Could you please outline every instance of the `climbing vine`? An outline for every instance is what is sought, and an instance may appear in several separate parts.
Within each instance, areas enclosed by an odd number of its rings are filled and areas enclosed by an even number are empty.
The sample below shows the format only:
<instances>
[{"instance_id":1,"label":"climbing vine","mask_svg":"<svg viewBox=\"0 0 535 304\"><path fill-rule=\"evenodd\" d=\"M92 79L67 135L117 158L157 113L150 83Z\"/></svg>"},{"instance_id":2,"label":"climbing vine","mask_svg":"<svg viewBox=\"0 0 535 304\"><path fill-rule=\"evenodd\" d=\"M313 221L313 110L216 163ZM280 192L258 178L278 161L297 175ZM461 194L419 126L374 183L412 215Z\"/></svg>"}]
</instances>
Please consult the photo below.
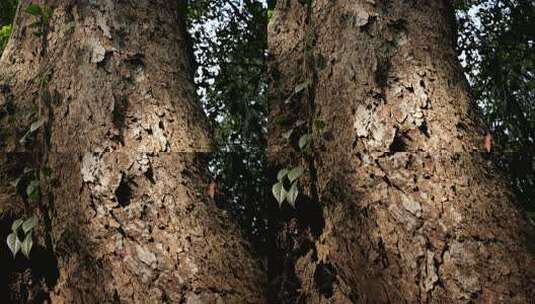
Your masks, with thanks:
<instances>
[{"instance_id":1,"label":"climbing vine","mask_svg":"<svg viewBox=\"0 0 535 304\"><path fill-rule=\"evenodd\" d=\"M279 205L281 205L286 201L293 207L295 207L295 203L298 196L300 187L299 182L299 178L304 174L305 170L302 166L298 165L299 166L284 168L278 171L277 178L277 182L272 187L272 192ZM315 120L312 126L312 133L307 127L305 134L301 135L296 143L300 154L300 159L306 159L306 156L313 154L313 142L321 139L326 125L323 120ZM286 132L282 136L290 142L295 129L305 124L305 121L298 121L295 127Z\"/></svg>"},{"instance_id":2,"label":"climbing vine","mask_svg":"<svg viewBox=\"0 0 535 304\"><path fill-rule=\"evenodd\" d=\"M33 215L20 217L13 222L11 226L11 231L6 240L7 245L13 256L16 257L19 251L29 260L33 242L33 232L38 223L38 218L34 213ZM41 199L41 177L48 178L52 175L50 168L40 168L26 167L21 174L12 184L16 191L25 201L39 206ZM37 20L28 26L33 29L32 34L38 37L42 37L46 31L49 21L53 14L53 9L45 5L41 6L34 4L29 4L24 11L29 14L37 18ZM47 120L35 107L25 114L27 119L34 118L31 124L27 126L26 131L19 141L22 146L26 146L35 141L37 132L44 127ZM50 76L46 71L38 80L38 84L42 88L48 83Z\"/></svg>"},{"instance_id":3,"label":"climbing vine","mask_svg":"<svg viewBox=\"0 0 535 304\"><path fill-rule=\"evenodd\" d=\"M306 101L309 113L307 121L303 120L298 120L292 128L282 134L283 138L291 143L292 136L297 129L301 129L301 135L297 141L297 147L299 154L299 160L309 162L313 168L314 143L319 141L324 134L324 130L326 125L323 120L314 118L315 110L314 94L316 78L315 69L315 59L313 51L316 41L314 22L310 19L312 2L311 0L307 0L304 4L308 10L307 15L305 34L303 41L303 75L304 81L296 85L292 92L283 103L287 105L295 101ZM277 181L272 187L272 193L281 207L285 200L294 208L300 190L299 178L304 174L305 170L301 165L294 167L284 168L279 171L277 175Z\"/></svg>"}]
</instances>

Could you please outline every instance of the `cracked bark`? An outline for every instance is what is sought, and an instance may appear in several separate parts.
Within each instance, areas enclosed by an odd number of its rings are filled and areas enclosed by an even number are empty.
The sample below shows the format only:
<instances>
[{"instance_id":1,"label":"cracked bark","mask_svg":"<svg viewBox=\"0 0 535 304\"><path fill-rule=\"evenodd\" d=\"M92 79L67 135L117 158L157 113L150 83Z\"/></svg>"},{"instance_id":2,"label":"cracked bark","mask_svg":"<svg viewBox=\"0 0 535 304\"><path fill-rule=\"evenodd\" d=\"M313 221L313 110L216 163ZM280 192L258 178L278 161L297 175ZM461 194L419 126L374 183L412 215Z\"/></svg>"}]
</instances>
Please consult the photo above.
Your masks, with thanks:
<instances>
[{"instance_id":1,"label":"cracked bark","mask_svg":"<svg viewBox=\"0 0 535 304\"><path fill-rule=\"evenodd\" d=\"M276 233L278 247L272 255L271 265L283 262L285 266L272 271L272 302L295 303L448 303L472 302L493 303L528 303L534 296L534 256L528 245L534 239L533 229L520 212L503 178L483 153L484 127L470 98L469 90L454 51L453 13L447 1L348 1L315 0L310 7L298 1L280 0L268 27L272 82L270 86L271 120L269 136L270 158L274 168L282 168L300 158L291 146L296 136L287 141L282 134L294 127L298 134L305 132L299 120L323 120L326 124L326 133L315 137L311 176L304 181L307 186L294 212L283 207ZM310 92L287 103L283 102L308 75L307 55L313 59L314 82ZM310 216L302 216L307 204L320 208L319 234L313 232ZM307 37L313 37L313 46L306 51Z\"/></svg>"},{"instance_id":2,"label":"cracked bark","mask_svg":"<svg viewBox=\"0 0 535 304\"><path fill-rule=\"evenodd\" d=\"M174 1L46 1L54 9L53 17L43 29L43 38L34 37L30 25L36 19L20 10L16 18L12 37L0 61L0 107L14 106L14 111L0 116L1 129L10 130L1 137L0 206L17 214L36 212L50 226L39 228L36 247L52 253L57 264L56 277L44 283L22 281L23 292L12 297L21 302L49 299L54 303L262 303L264 280L260 265L250 254L238 231L206 195L207 177L207 155L211 150L210 134L200 107L195 101L190 51L184 22L185 2ZM51 168L53 183L42 176L41 183L42 200L38 205L14 204L15 196L9 188L8 181L16 178L18 173L10 164L26 153L32 156L17 163L20 167ZM45 118L45 125L36 131L31 143L24 145L18 140L37 118ZM32 283L42 289L39 294L31 292ZM21 1L24 8L30 1ZM43 1L31 1L40 5Z\"/></svg>"}]
</instances>

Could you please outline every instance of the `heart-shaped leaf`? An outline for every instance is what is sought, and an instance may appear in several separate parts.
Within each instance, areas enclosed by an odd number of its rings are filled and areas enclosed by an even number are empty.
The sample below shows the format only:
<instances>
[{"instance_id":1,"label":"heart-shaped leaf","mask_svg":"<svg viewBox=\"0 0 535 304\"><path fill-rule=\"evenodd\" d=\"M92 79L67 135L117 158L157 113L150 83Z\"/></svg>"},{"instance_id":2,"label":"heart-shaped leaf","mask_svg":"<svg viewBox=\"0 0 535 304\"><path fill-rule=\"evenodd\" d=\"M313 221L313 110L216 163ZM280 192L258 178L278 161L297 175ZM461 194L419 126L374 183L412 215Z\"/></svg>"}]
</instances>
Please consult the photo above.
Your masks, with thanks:
<instances>
[{"instance_id":1,"label":"heart-shaped leaf","mask_svg":"<svg viewBox=\"0 0 535 304\"><path fill-rule=\"evenodd\" d=\"M22 179L20 176L19 178L18 178L11 183L11 185L15 188L19 187L18 186L18 185Z\"/></svg>"},{"instance_id":2,"label":"heart-shaped leaf","mask_svg":"<svg viewBox=\"0 0 535 304\"><path fill-rule=\"evenodd\" d=\"M34 215L28 219L22 224L22 228L25 234L26 234L35 227L38 221L37 217Z\"/></svg>"},{"instance_id":3,"label":"heart-shaped leaf","mask_svg":"<svg viewBox=\"0 0 535 304\"><path fill-rule=\"evenodd\" d=\"M273 185L272 190L272 192L274 196L279 204L280 206L283 203L287 193L282 183L280 182Z\"/></svg>"},{"instance_id":4,"label":"heart-shaped leaf","mask_svg":"<svg viewBox=\"0 0 535 304\"><path fill-rule=\"evenodd\" d=\"M16 233L18 229L22 224L24 222L22 218L15 220L12 224L11 228L12 232Z\"/></svg>"},{"instance_id":5,"label":"heart-shaped leaf","mask_svg":"<svg viewBox=\"0 0 535 304\"><path fill-rule=\"evenodd\" d=\"M278 172L277 177L278 181L281 182L284 178L285 177L286 177L289 171L286 169L282 169Z\"/></svg>"},{"instance_id":6,"label":"heart-shaped leaf","mask_svg":"<svg viewBox=\"0 0 535 304\"><path fill-rule=\"evenodd\" d=\"M303 150L307 147L311 140L311 135L309 134L305 134L301 136L298 143L300 149Z\"/></svg>"},{"instance_id":7,"label":"heart-shaped leaf","mask_svg":"<svg viewBox=\"0 0 535 304\"><path fill-rule=\"evenodd\" d=\"M12 253L14 258L20 249L21 244L16 234L17 233L12 232L14 233L9 234L7 238L7 243L8 247Z\"/></svg>"},{"instance_id":8,"label":"heart-shaped leaf","mask_svg":"<svg viewBox=\"0 0 535 304\"><path fill-rule=\"evenodd\" d=\"M290 189L287 194L287 200L290 205L295 208L295 203L299 193L297 182L293 183Z\"/></svg>"},{"instance_id":9,"label":"heart-shaped leaf","mask_svg":"<svg viewBox=\"0 0 535 304\"><path fill-rule=\"evenodd\" d=\"M302 175L304 171L303 167L299 166L296 167L292 169L292 170L288 172L288 179L292 182L298 178Z\"/></svg>"},{"instance_id":10,"label":"heart-shaped leaf","mask_svg":"<svg viewBox=\"0 0 535 304\"><path fill-rule=\"evenodd\" d=\"M32 180L28 185L26 189L26 193L29 199L33 201L36 201L39 197L39 181L35 180Z\"/></svg>"},{"instance_id":11,"label":"heart-shaped leaf","mask_svg":"<svg viewBox=\"0 0 535 304\"><path fill-rule=\"evenodd\" d=\"M30 253L33 245L32 234L30 233L28 234L27 234L24 240L21 245L21 251L29 260L30 258Z\"/></svg>"}]
</instances>

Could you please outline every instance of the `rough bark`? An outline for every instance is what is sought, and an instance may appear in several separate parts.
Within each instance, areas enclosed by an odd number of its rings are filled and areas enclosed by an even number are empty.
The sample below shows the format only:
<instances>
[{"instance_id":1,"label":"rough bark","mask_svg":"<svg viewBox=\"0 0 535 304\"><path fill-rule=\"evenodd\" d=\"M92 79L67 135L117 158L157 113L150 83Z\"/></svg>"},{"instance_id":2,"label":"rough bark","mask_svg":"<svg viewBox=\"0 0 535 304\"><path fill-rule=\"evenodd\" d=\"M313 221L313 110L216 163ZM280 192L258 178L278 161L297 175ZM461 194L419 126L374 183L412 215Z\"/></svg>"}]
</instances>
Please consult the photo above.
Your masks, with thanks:
<instances>
[{"instance_id":1,"label":"rough bark","mask_svg":"<svg viewBox=\"0 0 535 304\"><path fill-rule=\"evenodd\" d=\"M502 176L487 158L483 145L485 130L471 101L468 87L454 51L455 20L448 1L418 1L314 0L310 6L303 1L279 0L268 29L271 59L271 120L269 145L272 165L277 169L297 160L309 167L304 189L294 210L284 207L281 213L287 216L278 226L278 250L271 260L284 265L274 273L273 302L305 303L529 303L535 296L534 255L528 243L533 243L533 229L517 208L515 201ZM295 152L297 136L310 131L315 120L323 120L327 126L323 132L314 131L313 152L308 157ZM287 102L283 102L299 84L311 80L307 89ZM292 128L294 132L288 143L282 134Z\"/></svg>"},{"instance_id":2,"label":"rough bark","mask_svg":"<svg viewBox=\"0 0 535 304\"><path fill-rule=\"evenodd\" d=\"M207 154L211 148L209 129L200 107L195 101L190 51L184 21L185 1L64 1L46 2L54 10L51 20L35 29L29 25L39 19L22 11L31 2L21 0L11 39L0 61L0 106L4 111L0 123L3 130L1 166L0 205L16 215L38 213L41 222L35 246L49 253L56 269L45 271L47 280L40 280L38 271L32 268L27 273L40 281L22 282L23 292L14 296L17 301L38 301L48 298L54 303L260 303L263 295L263 276L259 265L249 253L237 230L207 196ZM15 162L20 167L31 167L40 172L41 199L33 204L23 197L17 199L21 208L14 208L14 195L7 185L7 179L15 179L20 172L12 169L15 157L30 155L24 162ZM46 122L23 144L18 141L33 122L43 118ZM40 298L30 290L33 284L41 287ZM39 259L38 251L33 251L31 260ZM41 173L50 167L51 176ZM42 31L42 37L35 36L34 31ZM44 1L31 1L41 5Z\"/></svg>"}]
</instances>

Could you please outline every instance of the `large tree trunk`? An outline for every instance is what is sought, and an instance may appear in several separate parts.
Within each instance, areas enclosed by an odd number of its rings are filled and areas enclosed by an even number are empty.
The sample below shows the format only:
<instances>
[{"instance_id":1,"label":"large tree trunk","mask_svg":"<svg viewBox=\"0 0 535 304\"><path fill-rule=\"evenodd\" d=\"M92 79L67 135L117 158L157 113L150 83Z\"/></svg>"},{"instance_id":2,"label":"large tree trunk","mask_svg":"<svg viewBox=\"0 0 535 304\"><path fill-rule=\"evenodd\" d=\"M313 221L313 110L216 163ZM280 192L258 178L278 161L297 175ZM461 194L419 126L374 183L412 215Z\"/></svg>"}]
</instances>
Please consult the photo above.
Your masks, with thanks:
<instances>
[{"instance_id":1,"label":"large tree trunk","mask_svg":"<svg viewBox=\"0 0 535 304\"><path fill-rule=\"evenodd\" d=\"M190 51L184 21L185 1L140 1L46 1L53 10L52 19L34 28L28 26L39 19L23 12L30 1L22 1L14 26L12 37L0 61L0 107L5 110L1 118L2 140L0 205L16 214L39 214L40 222L32 261L41 259L38 249L49 253L51 265L58 264L55 270L30 269L34 280L17 290L16 301L38 301L49 297L55 303L259 303L263 295L263 277L259 265L250 255L237 230L221 213L207 195L207 153L211 150L210 137L200 106L195 102ZM40 172L40 202L29 202L25 196L17 199L22 202L14 209L13 193L7 185L7 178L15 179L20 172L13 169L13 161L20 167L30 167ZM19 141L31 124L44 118L44 125L35 131L24 144ZM39 292L32 291L37 284L41 287ZM44 1L31 1L42 5Z\"/></svg>"},{"instance_id":2,"label":"large tree trunk","mask_svg":"<svg viewBox=\"0 0 535 304\"><path fill-rule=\"evenodd\" d=\"M273 295L278 294L275 301L293 303L298 299L305 303L453 303L472 301L486 303L528 303L535 298L534 257L527 244L533 241L533 229L518 210L502 176L486 158L483 142L485 131L471 100L468 88L454 50L455 21L448 1L316 0L309 6L302 1L280 0L269 27L272 84L271 89L272 110L269 146L274 167L281 168L295 158L308 165L308 177L304 179L305 191L298 200L295 211L287 211L288 219L278 226L278 254L273 255L275 261L285 266L272 275L276 277ZM315 120L323 120L326 126L324 131L315 130L312 155L300 157L294 144L299 135L310 131ZM302 83L310 80L311 84L289 102L282 102ZM295 129L289 144L282 135L291 128ZM308 122L300 126L299 119Z\"/></svg>"}]
</instances>

